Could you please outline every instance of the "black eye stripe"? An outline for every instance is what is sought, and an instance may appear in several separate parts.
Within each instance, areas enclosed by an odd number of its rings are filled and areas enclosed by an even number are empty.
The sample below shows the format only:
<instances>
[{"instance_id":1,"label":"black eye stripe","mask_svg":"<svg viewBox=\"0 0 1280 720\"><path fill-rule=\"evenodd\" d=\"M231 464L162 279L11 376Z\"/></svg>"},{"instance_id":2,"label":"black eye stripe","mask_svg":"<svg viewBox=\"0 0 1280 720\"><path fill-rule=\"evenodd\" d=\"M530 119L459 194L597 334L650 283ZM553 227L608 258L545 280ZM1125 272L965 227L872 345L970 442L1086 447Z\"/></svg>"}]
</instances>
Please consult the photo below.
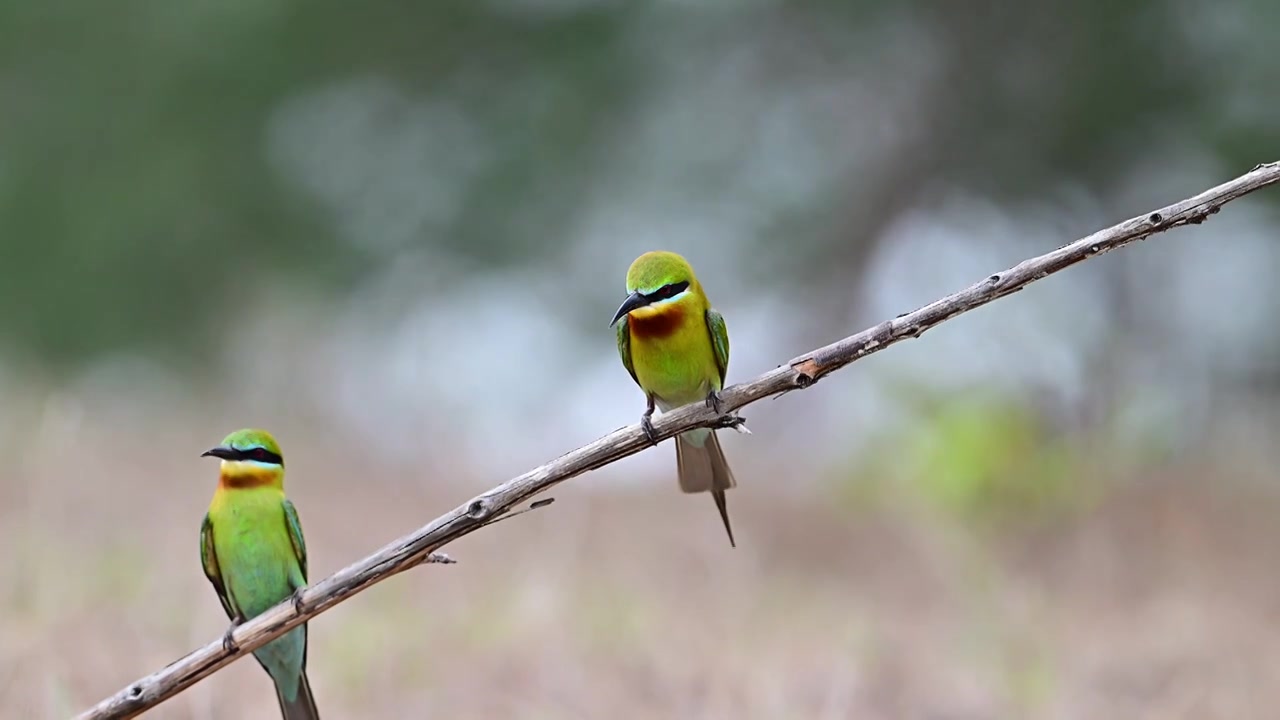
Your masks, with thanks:
<instances>
[{"instance_id":1,"label":"black eye stripe","mask_svg":"<svg viewBox=\"0 0 1280 720\"><path fill-rule=\"evenodd\" d=\"M689 286L689 281L683 281L677 283L667 284L652 293L644 296L652 301L668 299L686 290Z\"/></svg>"},{"instance_id":2,"label":"black eye stripe","mask_svg":"<svg viewBox=\"0 0 1280 720\"><path fill-rule=\"evenodd\" d=\"M243 461L248 460L283 465L283 461L281 456L263 448L252 448L247 450L242 450L236 449L234 452L234 460Z\"/></svg>"}]
</instances>

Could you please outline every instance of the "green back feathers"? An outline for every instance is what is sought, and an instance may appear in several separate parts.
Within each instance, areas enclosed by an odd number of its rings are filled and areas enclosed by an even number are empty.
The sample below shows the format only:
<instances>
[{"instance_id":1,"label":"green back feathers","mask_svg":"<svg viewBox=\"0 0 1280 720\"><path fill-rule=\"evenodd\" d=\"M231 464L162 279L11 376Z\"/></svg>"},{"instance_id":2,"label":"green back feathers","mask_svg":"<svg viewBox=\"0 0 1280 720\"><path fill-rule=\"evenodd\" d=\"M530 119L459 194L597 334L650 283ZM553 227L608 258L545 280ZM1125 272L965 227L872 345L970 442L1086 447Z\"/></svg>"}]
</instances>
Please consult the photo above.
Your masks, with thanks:
<instances>
[{"instance_id":1,"label":"green back feathers","mask_svg":"<svg viewBox=\"0 0 1280 720\"><path fill-rule=\"evenodd\" d=\"M651 294L665 285L682 282L689 282L692 289L699 286L692 267L683 257L673 252L665 251L651 251L639 256L629 268L626 279L626 289L629 293L638 291L642 294Z\"/></svg>"}]
</instances>

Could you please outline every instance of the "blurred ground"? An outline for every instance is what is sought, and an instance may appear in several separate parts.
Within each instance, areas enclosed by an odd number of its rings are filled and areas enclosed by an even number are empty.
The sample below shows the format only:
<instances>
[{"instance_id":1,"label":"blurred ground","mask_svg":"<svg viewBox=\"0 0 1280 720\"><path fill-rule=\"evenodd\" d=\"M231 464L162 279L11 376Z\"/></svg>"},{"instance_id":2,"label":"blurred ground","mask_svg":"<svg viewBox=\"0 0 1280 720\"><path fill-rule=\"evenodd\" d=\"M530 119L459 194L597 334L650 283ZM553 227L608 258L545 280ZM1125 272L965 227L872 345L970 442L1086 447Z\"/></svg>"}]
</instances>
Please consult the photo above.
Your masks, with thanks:
<instances>
[{"instance_id":1,"label":"blurred ground","mask_svg":"<svg viewBox=\"0 0 1280 720\"><path fill-rule=\"evenodd\" d=\"M786 491L787 475L762 476L768 439L757 434L727 447L741 465L742 487L730 496L741 546L729 549L709 498L681 496L665 473L626 486L586 476L558 488L556 505L464 539L447 548L460 564L426 567L381 584L313 621L309 674L326 717L577 718L601 717L762 718L1262 718L1280 704L1280 582L1274 572L1280 496L1247 469L1258 457L1199 458L1129 476L1081 478L1101 491L1083 509L1033 523L981 524L947 515L900 483L883 483L873 499L851 503ZM0 702L9 717L65 717L221 633L224 617L198 566L196 537L217 467L196 457L223 429L182 430L158 421L142 434L82 423L70 428L45 427L9 456L15 482L0 485L0 530L6 551L0 564ZM316 580L463 501L478 487L445 466L385 467L317 428L279 428L289 465L288 490L301 511ZM276 712L268 681L253 661L241 661L149 714L157 718L273 718Z\"/></svg>"}]
</instances>

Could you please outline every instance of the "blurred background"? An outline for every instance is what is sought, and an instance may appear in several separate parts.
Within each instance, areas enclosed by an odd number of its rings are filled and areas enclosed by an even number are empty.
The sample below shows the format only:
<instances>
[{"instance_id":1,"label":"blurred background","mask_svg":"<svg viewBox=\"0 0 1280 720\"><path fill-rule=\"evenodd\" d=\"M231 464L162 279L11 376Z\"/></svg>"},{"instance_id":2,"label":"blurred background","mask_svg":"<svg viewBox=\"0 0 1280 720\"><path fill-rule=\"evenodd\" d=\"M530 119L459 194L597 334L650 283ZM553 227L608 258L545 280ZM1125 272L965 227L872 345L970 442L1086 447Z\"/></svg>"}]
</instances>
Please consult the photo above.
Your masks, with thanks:
<instances>
[{"instance_id":1,"label":"blurred background","mask_svg":"<svg viewBox=\"0 0 1280 720\"><path fill-rule=\"evenodd\" d=\"M9 717L66 717L219 635L226 620L198 565L197 536L218 468L198 455L239 426L266 426L281 440L317 580L510 477L638 418L644 400L617 360L610 321L631 259L647 249L676 249L692 261L734 338L730 382L745 380L810 349L926 303L1024 259L1280 159L1278 5L1267 0L1059 0L970 4L866 0L619 3L576 0L479 0L468 3L218 2L72 3L0 2L0 605L0 706ZM1211 219L1084 264L840 372L813 390L746 408L753 434L724 437L741 486L728 496L740 547L729 549L710 498L678 493L669 443L557 488L556 505L451 544L457 566L428 566L375 587L311 623L310 677L325 717L580 718L1260 718L1280 707L1280 442L1278 190L1262 190ZM267 676L244 660L149 713L156 718L277 718Z\"/></svg>"}]
</instances>

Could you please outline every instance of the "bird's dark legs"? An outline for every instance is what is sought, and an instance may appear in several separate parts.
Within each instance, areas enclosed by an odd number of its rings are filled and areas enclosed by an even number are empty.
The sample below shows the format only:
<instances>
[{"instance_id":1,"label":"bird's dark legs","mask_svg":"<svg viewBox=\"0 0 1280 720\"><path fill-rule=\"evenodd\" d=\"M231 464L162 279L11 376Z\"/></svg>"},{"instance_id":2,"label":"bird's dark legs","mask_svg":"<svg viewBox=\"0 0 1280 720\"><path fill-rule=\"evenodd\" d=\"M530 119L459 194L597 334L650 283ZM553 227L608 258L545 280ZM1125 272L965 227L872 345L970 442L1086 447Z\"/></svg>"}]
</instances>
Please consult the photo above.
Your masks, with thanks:
<instances>
[{"instance_id":1,"label":"bird's dark legs","mask_svg":"<svg viewBox=\"0 0 1280 720\"><path fill-rule=\"evenodd\" d=\"M718 415L723 415L723 404L718 392L713 389L708 394L706 400L707 406L715 410Z\"/></svg>"},{"instance_id":2,"label":"bird's dark legs","mask_svg":"<svg viewBox=\"0 0 1280 720\"><path fill-rule=\"evenodd\" d=\"M738 428L745 424L745 419L735 415L725 416L722 400L717 390L711 390L707 395L705 401L706 405L714 410L721 418L717 426L723 428ZM640 424L647 438L651 444L656 445L660 442L651 420L656 408L656 401L653 395L649 395L647 401L647 407L641 418Z\"/></svg>"},{"instance_id":3,"label":"bird's dark legs","mask_svg":"<svg viewBox=\"0 0 1280 720\"><path fill-rule=\"evenodd\" d=\"M746 419L735 414L726 415L723 408L723 402L717 390L711 390L708 394L706 400L706 405L711 408L721 417L717 427L722 428L730 428L745 432L745 426Z\"/></svg>"},{"instance_id":4,"label":"bird's dark legs","mask_svg":"<svg viewBox=\"0 0 1280 720\"><path fill-rule=\"evenodd\" d=\"M647 398L647 408L640 421L642 428L651 444L656 445L659 443L656 432L652 425L651 418L655 410L656 405L654 396L650 394Z\"/></svg>"},{"instance_id":5,"label":"bird's dark legs","mask_svg":"<svg viewBox=\"0 0 1280 720\"><path fill-rule=\"evenodd\" d=\"M305 586L296 589L291 595L292 606L295 612L300 615L303 614L304 609L303 608L302 597Z\"/></svg>"},{"instance_id":6,"label":"bird's dark legs","mask_svg":"<svg viewBox=\"0 0 1280 720\"><path fill-rule=\"evenodd\" d=\"M237 653L239 648L233 638L234 630L244 621L238 618L233 618L230 625L226 631L222 639L222 644L225 651L232 654Z\"/></svg>"}]
</instances>

